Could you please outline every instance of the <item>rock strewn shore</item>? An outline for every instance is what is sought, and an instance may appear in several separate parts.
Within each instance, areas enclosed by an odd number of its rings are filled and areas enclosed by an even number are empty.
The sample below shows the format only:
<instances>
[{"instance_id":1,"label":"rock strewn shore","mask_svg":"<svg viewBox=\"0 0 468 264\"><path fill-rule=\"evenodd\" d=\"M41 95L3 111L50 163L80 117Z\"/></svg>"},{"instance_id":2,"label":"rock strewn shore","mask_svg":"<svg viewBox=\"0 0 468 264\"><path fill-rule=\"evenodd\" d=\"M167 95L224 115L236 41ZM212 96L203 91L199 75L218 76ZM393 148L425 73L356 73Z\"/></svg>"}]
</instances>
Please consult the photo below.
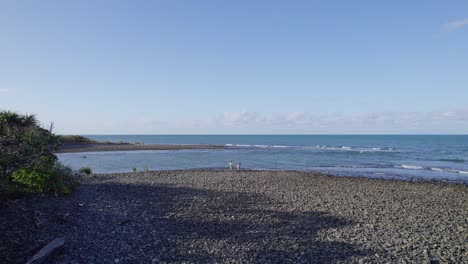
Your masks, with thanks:
<instances>
[{"instance_id":1,"label":"rock strewn shore","mask_svg":"<svg viewBox=\"0 0 468 264\"><path fill-rule=\"evenodd\" d=\"M468 213L468 186L444 183L412 182L329 176L316 173L273 171L245 171L239 172L200 170L184 170L141 173L105 174L83 177L81 186L69 197L46 196L5 203L1 206L0 223L2 233L0 251L7 263L23 263L41 247L57 237L66 237L65 249L52 257L52 263L214 263L276 262L313 263L338 263L397 262L404 263L441 262L468 263L467 241Z\"/></svg>"},{"instance_id":2,"label":"rock strewn shore","mask_svg":"<svg viewBox=\"0 0 468 264\"><path fill-rule=\"evenodd\" d=\"M65 153L88 152L115 151L124 151L147 150L173 150L196 149L221 149L226 147L218 145L187 145L155 144L148 144L146 145L142 144L120 143L96 143L94 144L66 144L59 148L55 153Z\"/></svg>"}]
</instances>

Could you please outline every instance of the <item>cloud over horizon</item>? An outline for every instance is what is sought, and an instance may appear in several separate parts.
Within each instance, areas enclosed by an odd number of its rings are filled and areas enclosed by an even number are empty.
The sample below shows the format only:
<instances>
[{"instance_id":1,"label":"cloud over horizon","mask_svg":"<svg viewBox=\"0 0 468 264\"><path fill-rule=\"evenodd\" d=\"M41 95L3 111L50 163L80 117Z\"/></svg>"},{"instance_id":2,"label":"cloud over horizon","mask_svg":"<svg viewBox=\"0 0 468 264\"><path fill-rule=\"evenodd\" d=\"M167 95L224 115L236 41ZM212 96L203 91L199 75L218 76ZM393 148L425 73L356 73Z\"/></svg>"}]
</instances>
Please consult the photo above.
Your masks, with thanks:
<instances>
[{"instance_id":1,"label":"cloud over horizon","mask_svg":"<svg viewBox=\"0 0 468 264\"><path fill-rule=\"evenodd\" d=\"M84 120L75 120L80 126L90 130L58 131L59 133L104 134L461 134L468 134L468 107L444 111L424 112L380 112L355 114L337 113L316 113L294 112L279 114L267 114L251 111L240 111L224 112L216 115L198 118L169 120L148 116L122 120L116 120L112 122L102 121L91 125ZM61 123L58 119L56 123L59 130Z\"/></svg>"},{"instance_id":2,"label":"cloud over horizon","mask_svg":"<svg viewBox=\"0 0 468 264\"><path fill-rule=\"evenodd\" d=\"M251 131L260 131L260 133L374 133L450 133L450 127L468 127L468 108L462 108L449 111L433 112L383 112L356 114L328 113L314 113L294 112L276 115L267 115L256 112L243 111L237 112L226 112L205 123L209 126L220 128L228 128L234 131L247 129ZM464 133L468 132L466 129Z\"/></svg>"},{"instance_id":3,"label":"cloud over horizon","mask_svg":"<svg viewBox=\"0 0 468 264\"><path fill-rule=\"evenodd\" d=\"M444 31L447 32L453 32L466 26L468 26L468 18L464 18L466 19L463 19L447 23L444 26Z\"/></svg>"}]
</instances>

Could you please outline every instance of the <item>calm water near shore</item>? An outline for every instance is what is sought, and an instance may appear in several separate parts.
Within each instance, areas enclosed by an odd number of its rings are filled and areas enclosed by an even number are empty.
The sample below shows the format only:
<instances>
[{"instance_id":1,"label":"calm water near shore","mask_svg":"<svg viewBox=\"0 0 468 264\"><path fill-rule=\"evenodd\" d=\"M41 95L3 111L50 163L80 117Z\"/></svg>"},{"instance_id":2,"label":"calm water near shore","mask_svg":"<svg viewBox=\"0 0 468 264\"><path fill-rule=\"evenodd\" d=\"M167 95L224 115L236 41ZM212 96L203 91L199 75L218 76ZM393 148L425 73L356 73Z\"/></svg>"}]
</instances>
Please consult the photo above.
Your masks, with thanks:
<instances>
[{"instance_id":1,"label":"calm water near shore","mask_svg":"<svg viewBox=\"0 0 468 264\"><path fill-rule=\"evenodd\" d=\"M111 172L129 172L134 167L140 170L146 167L152 170L202 168L223 168L231 159L234 163L241 162L243 168L285 170L301 170L305 171L316 170L341 175L407 179L420 178L468 183L468 136L462 135L86 135L90 138L98 141L129 142L138 142L148 144L198 144L225 145L226 149L180 150L174 151L134 151L112 152L64 153L58 155L60 160L73 168L88 166L98 173Z\"/></svg>"}]
</instances>

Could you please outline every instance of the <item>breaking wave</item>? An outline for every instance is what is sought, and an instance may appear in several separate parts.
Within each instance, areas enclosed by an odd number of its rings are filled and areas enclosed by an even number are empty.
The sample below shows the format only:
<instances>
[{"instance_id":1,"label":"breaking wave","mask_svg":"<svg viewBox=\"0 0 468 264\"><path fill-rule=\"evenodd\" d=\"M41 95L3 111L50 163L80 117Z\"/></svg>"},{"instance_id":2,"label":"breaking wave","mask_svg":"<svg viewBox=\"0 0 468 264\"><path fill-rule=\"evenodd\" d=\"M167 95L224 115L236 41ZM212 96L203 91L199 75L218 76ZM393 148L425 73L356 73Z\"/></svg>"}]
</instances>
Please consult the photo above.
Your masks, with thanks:
<instances>
[{"instance_id":1,"label":"breaking wave","mask_svg":"<svg viewBox=\"0 0 468 264\"><path fill-rule=\"evenodd\" d=\"M396 149L389 147L363 147L341 146L324 146L320 145L312 146L299 146L277 145L251 144L225 144L226 147L233 148L258 148L265 149L272 148L295 149L304 150L308 150L343 151L353 151L362 153L365 152L394 152Z\"/></svg>"},{"instance_id":2,"label":"breaking wave","mask_svg":"<svg viewBox=\"0 0 468 264\"><path fill-rule=\"evenodd\" d=\"M421 166L411 165L401 165L402 168L406 169L410 169L421 170L425 168Z\"/></svg>"}]
</instances>

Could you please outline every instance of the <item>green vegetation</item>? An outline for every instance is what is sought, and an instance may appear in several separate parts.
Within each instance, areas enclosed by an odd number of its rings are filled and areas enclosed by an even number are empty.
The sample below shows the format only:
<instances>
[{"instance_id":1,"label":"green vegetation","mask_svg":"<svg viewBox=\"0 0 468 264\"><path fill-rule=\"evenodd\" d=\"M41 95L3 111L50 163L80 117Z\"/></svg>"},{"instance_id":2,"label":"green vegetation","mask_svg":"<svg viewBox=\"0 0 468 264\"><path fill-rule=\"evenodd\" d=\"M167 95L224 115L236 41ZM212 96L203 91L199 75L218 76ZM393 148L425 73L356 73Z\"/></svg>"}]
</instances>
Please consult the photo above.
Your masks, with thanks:
<instances>
[{"instance_id":1,"label":"green vegetation","mask_svg":"<svg viewBox=\"0 0 468 264\"><path fill-rule=\"evenodd\" d=\"M116 142L106 141L96 141L83 136L77 135L61 135L59 136L58 136L62 145L77 145L96 144L131 144L123 141Z\"/></svg>"},{"instance_id":2,"label":"green vegetation","mask_svg":"<svg viewBox=\"0 0 468 264\"><path fill-rule=\"evenodd\" d=\"M83 174L90 175L92 173L92 169L89 167L81 167L79 170L79 172Z\"/></svg>"},{"instance_id":3,"label":"green vegetation","mask_svg":"<svg viewBox=\"0 0 468 264\"><path fill-rule=\"evenodd\" d=\"M61 143L64 144L90 144L97 143L97 142L88 138L78 135L60 135L59 138Z\"/></svg>"},{"instance_id":4,"label":"green vegetation","mask_svg":"<svg viewBox=\"0 0 468 264\"><path fill-rule=\"evenodd\" d=\"M136 167L132 167L132 171L135 172L137 171L137 168Z\"/></svg>"},{"instance_id":5,"label":"green vegetation","mask_svg":"<svg viewBox=\"0 0 468 264\"><path fill-rule=\"evenodd\" d=\"M23 115L9 111L0 111L0 198L43 192L53 192L61 194L66 194L70 193L71 188L77 184L75 176L71 169L65 167L58 163L57 158L52 152L61 144L61 138L52 133L53 125L48 129L45 129L40 126L34 115Z\"/></svg>"}]
</instances>

